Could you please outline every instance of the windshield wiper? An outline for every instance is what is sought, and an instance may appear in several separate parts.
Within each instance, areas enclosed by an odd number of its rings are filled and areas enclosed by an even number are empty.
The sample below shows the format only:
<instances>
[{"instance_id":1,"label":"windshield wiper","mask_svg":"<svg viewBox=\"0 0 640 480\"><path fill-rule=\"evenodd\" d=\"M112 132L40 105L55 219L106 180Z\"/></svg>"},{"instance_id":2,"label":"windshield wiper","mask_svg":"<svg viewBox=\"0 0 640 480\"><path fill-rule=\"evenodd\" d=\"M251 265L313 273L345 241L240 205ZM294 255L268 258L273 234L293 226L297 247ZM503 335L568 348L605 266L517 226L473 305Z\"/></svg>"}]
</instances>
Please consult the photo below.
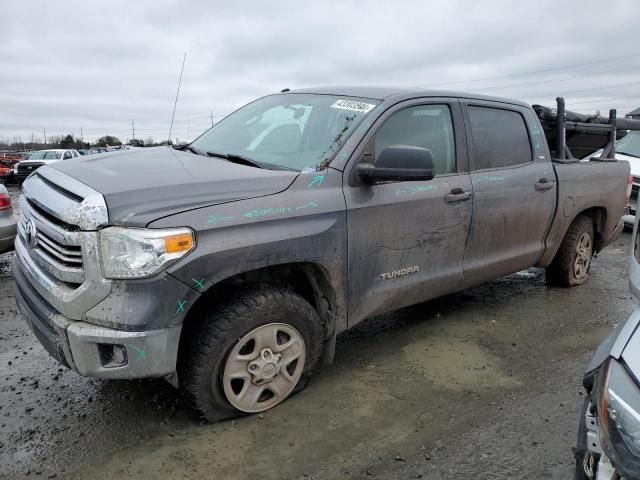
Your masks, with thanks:
<instances>
[{"instance_id":1,"label":"windshield wiper","mask_svg":"<svg viewBox=\"0 0 640 480\"><path fill-rule=\"evenodd\" d=\"M616 153L617 153L628 156L636 158L640 158L640 155L638 155L622 151L616 151Z\"/></svg>"},{"instance_id":2,"label":"windshield wiper","mask_svg":"<svg viewBox=\"0 0 640 480\"><path fill-rule=\"evenodd\" d=\"M258 168L264 168L264 165L256 161L244 156L236 154L230 153L221 153L208 151L206 154L211 157L223 158L233 163L246 165Z\"/></svg>"},{"instance_id":3,"label":"windshield wiper","mask_svg":"<svg viewBox=\"0 0 640 480\"><path fill-rule=\"evenodd\" d=\"M182 151L188 150L193 153L198 155L202 155L204 154L200 151L196 149L189 144L185 144L187 145L183 145L173 146L173 150L174 149Z\"/></svg>"}]
</instances>

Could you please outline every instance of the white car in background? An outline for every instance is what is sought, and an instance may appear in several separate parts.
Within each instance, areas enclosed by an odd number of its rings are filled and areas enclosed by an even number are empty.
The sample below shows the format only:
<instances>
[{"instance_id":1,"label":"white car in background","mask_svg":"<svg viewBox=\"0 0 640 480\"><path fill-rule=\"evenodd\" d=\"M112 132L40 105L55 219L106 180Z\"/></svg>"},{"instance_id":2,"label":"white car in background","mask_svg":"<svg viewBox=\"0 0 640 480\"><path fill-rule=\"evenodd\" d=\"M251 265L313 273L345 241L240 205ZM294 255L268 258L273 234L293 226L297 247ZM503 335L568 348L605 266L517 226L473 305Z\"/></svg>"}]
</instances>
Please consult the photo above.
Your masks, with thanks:
<instances>
[{"instance_id":1,"label":"white car in background","mask_svg":"<svg viewBox=\"0 0 640 480\"><path fill-rule=\"evenodd\" d=\"M14 167L14 176L17 182L21 185L27 177L41 166L50 164L61 160L65 160L80 157L80 153L76 150L72 149L50 149L46 150L42 150L31 153L28 159L17 163Z\"/></svg>"},{"instance_id":2,"label":"white car in background","mask_svg":"<svg viewBox=\"0 0 640 480\"><path fill-rule=\"evenodd\" d=\"M629 213L622 216L626 228L633 228L637 209L638 197L640 190L640 131L629 131L626 136L616 142L615 147L616 152L615 157L618 160L624 160L629 162L630 166L630 173L633 177L631 194L628 202ZM591 157L599 157L604 151L600 150L588 156Z\"/></svg>"}]
</instances>

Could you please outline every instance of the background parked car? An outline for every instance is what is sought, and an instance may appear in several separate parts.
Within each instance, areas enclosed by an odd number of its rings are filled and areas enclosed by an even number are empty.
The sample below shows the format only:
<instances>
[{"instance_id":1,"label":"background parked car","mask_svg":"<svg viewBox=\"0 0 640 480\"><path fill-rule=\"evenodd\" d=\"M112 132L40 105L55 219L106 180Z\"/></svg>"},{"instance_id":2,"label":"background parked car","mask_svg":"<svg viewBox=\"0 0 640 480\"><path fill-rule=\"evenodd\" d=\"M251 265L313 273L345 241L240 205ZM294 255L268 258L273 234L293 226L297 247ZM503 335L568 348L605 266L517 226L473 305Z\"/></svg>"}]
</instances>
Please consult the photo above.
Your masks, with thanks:
<instances>
[{"instance_id":1,"label":"background parked car","mask_svg":"<svg viewBox=\"0 0 640 480\"><path fill-rule=\"evenodd\" d=\"M15 182L14 173L14 166L19 162L28 158L29 153L23 152L4 152L0 154L0 183L6 184Z\"/></svg>"},{"instance_id":2,"label":"background parked car","mask_svg":"<svg viewBox=\"0 0 640 480\"><path fill-rule=\"evenodd\" d=\"M0 184L0 253L3 253L13 249L17 229L16 228L17 220L13 212L12 203L11 198L5 186Z\"/></svg>"},{"instance_id":3,"label":"background parked car","mask_svg":"<svg viewBox=\"0 0 640 480\"><path fill-rule=\"evenodd\" d=\"M64 160L79 157L80 155L77 150L65 149L52 149L48 150L43 150L32 153L27 160L21 161L14 166L14 175L18 183L21 184L30 174L41 166L50 164L60 160Z\"/></svg>"},{"instance_id":4,"label":"background parked car","mask_svg":"<svg viewBox=\"0 0 640 480\"><path fill-rule=\"evenodd\" d=\"M94 147L86 151L85 155L90 155L102 153L105 153L109 151L108 148L104 147Z\"/></svg>"},{"instance_id":5,"label":"background parked car","mask_svg":"<svg viewBox=\"0 0 640 480\"><path fill-rule=\"evenodd\" d=\"M628 204L628 214L623 215L622 219L627 229L633 228L637 208L638 196L640 189L640 131L630 131L621 139L617 141L615 146L616 154L616 159L628 161L631 169L630 172L633 177L632 189ZM602 153L601 149L588 157L599 157Z\"/></svg>"}]
</instances>

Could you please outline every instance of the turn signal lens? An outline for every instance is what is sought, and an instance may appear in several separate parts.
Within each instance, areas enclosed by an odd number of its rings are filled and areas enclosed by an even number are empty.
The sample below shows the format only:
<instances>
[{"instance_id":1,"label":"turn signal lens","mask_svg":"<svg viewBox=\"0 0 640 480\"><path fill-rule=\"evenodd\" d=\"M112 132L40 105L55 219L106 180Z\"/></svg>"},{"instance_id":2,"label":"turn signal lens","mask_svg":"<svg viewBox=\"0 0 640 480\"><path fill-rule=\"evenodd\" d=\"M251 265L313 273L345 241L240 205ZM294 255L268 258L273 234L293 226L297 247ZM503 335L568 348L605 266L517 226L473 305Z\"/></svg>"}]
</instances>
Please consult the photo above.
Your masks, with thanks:
<instances>
[{"instance_id":1,"label":"turn signal lens","mask_svg":"<svg viewBox=\"0 0 640 480\"><path fill-rule=\"evenodd\" d=\"M175 253L189 251L193 246L193 236L190 234L178 234L180 235L175 235L165 238L165 247L167 253Z\"/></svg>"}]
</instances>

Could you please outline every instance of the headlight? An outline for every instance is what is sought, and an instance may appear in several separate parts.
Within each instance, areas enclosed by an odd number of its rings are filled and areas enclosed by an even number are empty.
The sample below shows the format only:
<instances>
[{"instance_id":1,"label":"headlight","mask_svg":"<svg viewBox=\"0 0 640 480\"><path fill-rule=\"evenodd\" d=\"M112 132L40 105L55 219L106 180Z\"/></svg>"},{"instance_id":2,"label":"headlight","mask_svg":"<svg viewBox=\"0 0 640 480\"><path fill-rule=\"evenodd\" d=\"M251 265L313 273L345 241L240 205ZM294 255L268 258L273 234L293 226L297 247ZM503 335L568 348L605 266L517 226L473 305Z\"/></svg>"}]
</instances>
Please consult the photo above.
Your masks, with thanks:
<instances>
[{"instance_id":1,"label":"headlight","mask_svg":"<svg viewBox=\"0 0 640 480\"><path fill-rule=\"evenodd\" d=\"M612 360L605 367L606 374L600 390L600 398L598 409L600 424L600 440L604 451L611 460L619 473L626 478L640 478L640 390L623 365L616 361Z\"/></svg>"},{"instance_id":2,"label":"headlight","mask_svg":"<svg viewBox=\"0 0 640 480\"><path fill-rule=\"evenodd\" d=\"M147 277L156 273L167 267L188 253L195 245L193 233L189 228L157 229L110 227L99 232L99 241L102 267L104 276L111 279L126 278L138 278Z\"/></svg>"}]
</instances>

